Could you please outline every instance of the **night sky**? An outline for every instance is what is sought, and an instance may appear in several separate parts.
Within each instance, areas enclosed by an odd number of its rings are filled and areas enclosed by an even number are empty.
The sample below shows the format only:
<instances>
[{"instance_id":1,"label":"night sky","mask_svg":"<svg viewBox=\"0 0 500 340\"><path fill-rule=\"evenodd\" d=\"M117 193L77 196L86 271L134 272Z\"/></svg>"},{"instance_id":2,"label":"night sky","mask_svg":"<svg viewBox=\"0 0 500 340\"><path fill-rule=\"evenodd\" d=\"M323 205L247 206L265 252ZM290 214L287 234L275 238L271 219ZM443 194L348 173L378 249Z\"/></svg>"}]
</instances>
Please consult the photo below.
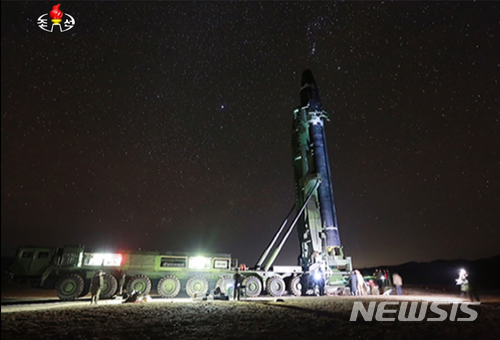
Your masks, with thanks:
<instances>
[{"instance_id":1,"label":"night sky","mask_svg":"<svg viewBox=\"0 0 500 340\"><path fill-rule=\"evenodd\" d=\"M331 115L326 130L341 240L355 267L461 258L471 260L498 255L500 240L500 105L499 98L500 52L499 2L61 2L61 11L73 16L77 23L71 31L48 33L37 27L37 19L59 2L2 2L1 59L1 256L13 256L18 245L60 246L79 243L96 251L134 249L228 253L250 266L254 265L295 201L291 148L292 111L299 105L300 73L310 67L319 87L323 108ZM299 249L297 235L294 231L277 263L295 265Z\"/></svg>"}]
</instances>

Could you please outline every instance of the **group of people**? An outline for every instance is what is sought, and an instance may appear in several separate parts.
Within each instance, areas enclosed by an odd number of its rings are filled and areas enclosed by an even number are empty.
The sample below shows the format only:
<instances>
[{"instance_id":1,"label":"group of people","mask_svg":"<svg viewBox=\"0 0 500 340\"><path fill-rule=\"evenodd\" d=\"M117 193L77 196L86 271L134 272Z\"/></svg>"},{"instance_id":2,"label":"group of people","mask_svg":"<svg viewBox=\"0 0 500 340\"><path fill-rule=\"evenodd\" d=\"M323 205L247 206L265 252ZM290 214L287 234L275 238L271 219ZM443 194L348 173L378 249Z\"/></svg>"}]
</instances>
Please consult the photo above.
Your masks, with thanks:
<instances>
[{"instance_id":1,"label":"group of people","mask_svg":"<svg viewBox=\"0 0 500 340\"><path fill-rule=\"evenodd\" d=\"M389 273L387 270L381 270L377 269L371 278L365 280L359 270L354 270L351 272L349 281L350 285L351 295L369 295L390 294L391 289L385 289L385 287L390 287L394 286L396 289L396 295L403 295L403 278L397 273L392 274L392 282L391 284ZM469 299L471 302L474 301L480 302L479 294L477 285L471 281L471 277L464 268L459 271L459 277L455 280L456 284L460 286L460 296Z\"/></svg>"},{"instance_id":2,"label":"group of people","mask_svg":"<svg viewBox=\"0 0 500 340\"><path fill-rule=\"evenodd\" d=\"M372 276L376 279L370 278L367 282L359 270L356 269L351 272L349 281L351 294L355 296L366 295L377 295L387 293L392 291L390 289L384 291L384 287L391 286L389 274L388 270L379 270L378 268ZM465 269L461 269L459 273L459 277L455 280L457 285L460 285L461 297L467 297L472 301L480 301L476 285L471 284L469 276ZM90 287L91 299L91 304L98 304L99 299L104 280L105 271L98 270L92 278ZM243 277L237 270L233 277L233 299L239 301L241 297L243 285L242 286ZM392 284L396 289L396 295L403 295L402 289L403 283L402 277L397 273L392 274ZM124 294L125 275L123 275L120 281L120 295ZM219 287L219 294L222 294Z\"/></svg>"},{"instance_id":3,"label":"group of people","mask_svg":"<svg viewBox=\"0 0 500 340\"><path fill-rule=\"evenodd\" d=\"M359 270L356 269L351 272L350 277L349 284L350 282L350 287L351 295L367 295L368 293L368 287L362 275Z\"/></svg>"},{"instance_id":4,"label":"group of people","mask_svg":"<svg viewBox=\"0 0 500 340\"><path fill-rule=\"evenodd\" d=\"M360 271L356 269L351 272L349 281L350 285L351 295L369 295L390 294L392 290L391 286L391 281L387 270L382 271L378 269L374 273L372 278L365 280ZM403 283L402 278L397 272L392 275L392 283L396 288L396 295L402 295L402 287Z\"/></svg>"},{"instance_id":5,"label":"group of people","mask_svg":"<svg viewBox=\"0 0 500 340\"><path fill-rule=\"evenodd\" d=\"M91 305L93 304L97 305L100 298L102 288L104 283L104 279L105 273L103 270L97 270L91 280L90 287L91 301ZM126 295L124 291L124 287L127 275L123 274L120 280L119 285L119 295L124 297L125 299L132 295L132 291L130 295Z\"/></svg>"}]
</instances>

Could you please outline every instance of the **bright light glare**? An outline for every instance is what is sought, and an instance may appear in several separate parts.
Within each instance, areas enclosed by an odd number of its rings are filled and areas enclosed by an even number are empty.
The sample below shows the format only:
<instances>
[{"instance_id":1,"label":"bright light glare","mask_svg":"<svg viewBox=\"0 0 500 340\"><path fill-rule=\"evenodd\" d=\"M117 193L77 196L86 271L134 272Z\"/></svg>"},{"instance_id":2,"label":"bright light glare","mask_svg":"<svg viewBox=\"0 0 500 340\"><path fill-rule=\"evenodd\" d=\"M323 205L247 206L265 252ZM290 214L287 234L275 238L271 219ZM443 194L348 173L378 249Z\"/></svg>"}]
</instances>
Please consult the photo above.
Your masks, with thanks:
<instances>
[{"instance_id":1,"label":"bright light glare","mask_svg":"<svg viewBox=\"0 0 500 340\"><path fill-rule=\"evenodd\" d=\"M122 261L122 255L120 254L106 253L86 253L85 265L94 266L120 266Z\"/></svg>"},{"instance_id":2,"label":"bright light glare","mask_svg":"<svg viewBox=\"0 0 500 340\"><path fill-rule=\"evenodd\" d=\"M317 281L321 280L322 276L320 272L315 272L314 277L315 280Z\"/></svg>"},{"instance_id":3,"label":"bright light glare","mask_svg":"<svg viewBox=\"0 0 500 340\"><path fill-rule=\"evenodd\" d=\"M189 262L189 268L192 269L210 269L210 264L211 258L207 257L195 256L197 257L190 257Z\"/></svg>"}]
</instances>

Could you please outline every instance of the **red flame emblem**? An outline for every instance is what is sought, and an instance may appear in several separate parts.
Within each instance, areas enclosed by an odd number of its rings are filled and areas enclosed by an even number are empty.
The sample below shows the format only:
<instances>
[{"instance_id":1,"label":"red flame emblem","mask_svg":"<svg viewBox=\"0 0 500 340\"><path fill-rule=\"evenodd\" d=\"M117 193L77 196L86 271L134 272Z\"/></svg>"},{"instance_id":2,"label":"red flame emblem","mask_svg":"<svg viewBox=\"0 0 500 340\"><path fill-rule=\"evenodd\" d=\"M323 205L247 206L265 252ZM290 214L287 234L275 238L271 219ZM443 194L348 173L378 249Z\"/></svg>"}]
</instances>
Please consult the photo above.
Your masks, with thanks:
<instances>
[{"instance_id":1,"label":"red flame emblem","mask_svg":"<svg viewBox=\"0 0 500 340\"><path fill-rule=\"evenodd\" d=\"M63 12L59 10L59 8L60 4L53 6L53 8L50 12L49 14L51 19L61 19L63 15Z\"/></svg>"}]
</instances>

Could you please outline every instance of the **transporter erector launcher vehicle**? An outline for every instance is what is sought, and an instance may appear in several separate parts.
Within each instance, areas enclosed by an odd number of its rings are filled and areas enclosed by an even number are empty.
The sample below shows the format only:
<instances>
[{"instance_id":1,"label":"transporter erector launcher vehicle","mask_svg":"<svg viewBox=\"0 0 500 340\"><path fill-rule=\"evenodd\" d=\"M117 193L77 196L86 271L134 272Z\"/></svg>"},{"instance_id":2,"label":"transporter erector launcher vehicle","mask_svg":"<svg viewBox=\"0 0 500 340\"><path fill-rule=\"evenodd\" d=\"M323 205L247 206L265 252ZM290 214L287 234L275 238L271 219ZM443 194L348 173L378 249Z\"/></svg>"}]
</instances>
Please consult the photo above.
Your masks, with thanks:
<instances>
[{"instance_id":1,"label":"transporter erector launcher vehicle","mask_svg":"<svg viewBox=\"0 0 500 340\"><path fill-rule=\"evenodd\" d=\"M104 286L100 296L107 298L114 296L123 288L130 293L133 289L147 295L154 288L159 296L174 299L181 291L192 297L204 296L218 287L224 294L231 295L234 274L237 269L243 278L244 294L249 297L255 297L264 293L276 297L289 293L297 296L315 294L344 294L348 293L347 278L352 270L351 257L344 257L339 235L324 125L324 121L329 119L327 113L322 110L318 88L310 70L305 70L302 75L300 94L300 106L293 111L292 148L296 202L254 267L248 269L228 254L198 254L140 251L128 251L115 253L92 252L81 246L67 246L62 248L20 247L9 272L15 279L36 282L41 285L55 286L56 293L62 300L71 300L87 295L91 278L97 270L104 270ZM299 238L300 250L297 264L289 266L272 266L296 224Z\"/></svg>"}]
</instances>

